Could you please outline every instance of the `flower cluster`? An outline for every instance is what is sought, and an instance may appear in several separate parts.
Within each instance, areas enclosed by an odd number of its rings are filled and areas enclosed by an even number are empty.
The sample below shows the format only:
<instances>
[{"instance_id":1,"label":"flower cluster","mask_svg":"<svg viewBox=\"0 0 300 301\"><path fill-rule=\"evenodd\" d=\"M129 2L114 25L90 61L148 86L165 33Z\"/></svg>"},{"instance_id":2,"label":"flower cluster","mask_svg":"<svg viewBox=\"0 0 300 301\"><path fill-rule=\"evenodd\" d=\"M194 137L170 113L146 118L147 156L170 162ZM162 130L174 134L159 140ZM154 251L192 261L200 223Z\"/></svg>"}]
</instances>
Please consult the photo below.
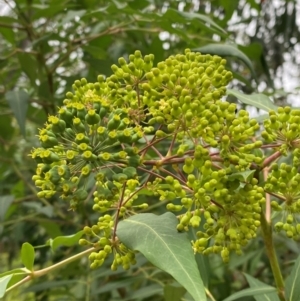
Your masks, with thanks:
<instances>
[{"instance_id":1,"label":"flower cluster","mask_svg":"<svg viewBox=\"0 0 300 301\"><path fill-rule=\"evenodd\" d=\"M273 110L269 112L269 118L264 121L265 131L262 132L262 137L268 142L276 143L280 145L280 150L283 154L287 154L287 152L295 149L300 147L300 110L293 110L289 107L284 107L286 108L279 107L277 112L273 111Z\"/></svg>"},{"instance_id":2,"label":"flower cluster","mask_svg":"<svg viewBox=\"0 0 300 301\"><path fill-rule=\"evenodd\" d=\"M33 178L36 186L40 188L39 197L52 198L56 193L74 209L89 196L87 185L89 179L94 179L93 210L100 215L95 225L85 227L84 231L88 239L80 239L80 245L93 245L99 249L90 255L91 267L95 268L102 265L111 252L115 256L111 267L114 271L120 264L125 269L135 262L134 253L121 243L116 236L118 221L141 209L146 210L149 204L140 202L139 195L145 193L158 201L165 201L167 210L178 213L178 231L186 231L191 227L197 228L197 238L192 243L193 251L205 254L220 253L226 263L232 250L241 255L241 249L256 235L266 191L284 200L288 215L285 223L276 223L276 230L284 229L289 237L296 237L299 227L293 225L295 213L299 210L297 186L300 180L297 170L300 160L298 145L300 113L286 108L279 108L277 113L270 111L270 119L264 122L265 130L261 133L264 139L279 146L282 154L294 148L294 167L274 165L264 188L259 185L259 178L254 174L263 168L264 157L260 149L263 142L254 138L261 131L256 119L250 119L247 110L237 110L236 105L223 100L226 93L226 86L232 78L232 73L225 69L226 61L218 56L204 55L186 50L184 54L172 56L153 67L154 55L142 56L139 50L129 56L128 62L123 58L119 58L119 65L112 65L113 74L106 78L99 76L96 83L88 83L86 79L76 80L56 116L49 116L46 125L39 133L41 147L33 150L31 155L37 162L36 174ZM271 203L274 209L281 208L276 201Z\"/></svg>"},{"instance_id":3,"label":"flower cluster","mask_svg":"<svg viewBox=\"0 0 300 301\"><path fill-rule=\"evenodd\" d=\"M275 229L277 232L284 231L288 237L295 239L299 239L300 235L300 225L298 217L300 210L300 192L299 188L300 184L299 162L300 156L300 149L298 148L293 151L293 164L289 165L285 163L278 164L276 163L272 164L270 173L264 187L264 190L277 198L271 201L272 210L282 212L281 221L275 223Z\"/></svg>"}]
</instances>

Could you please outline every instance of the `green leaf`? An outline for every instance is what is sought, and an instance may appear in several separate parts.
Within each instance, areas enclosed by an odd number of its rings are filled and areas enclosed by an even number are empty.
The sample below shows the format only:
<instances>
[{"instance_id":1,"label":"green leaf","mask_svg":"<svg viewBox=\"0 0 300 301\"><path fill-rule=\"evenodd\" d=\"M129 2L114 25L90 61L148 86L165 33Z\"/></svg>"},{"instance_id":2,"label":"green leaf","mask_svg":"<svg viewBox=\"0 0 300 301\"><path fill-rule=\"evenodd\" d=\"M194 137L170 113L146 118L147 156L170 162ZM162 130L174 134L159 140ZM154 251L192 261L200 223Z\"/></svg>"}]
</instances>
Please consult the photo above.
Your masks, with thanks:
<instances>
[{"instance_id":1,"label":"green leaf","mask_svg":"<svg viewBox=\"0 0 300 301\"><path fill-rule=\"evenodd\" d=\"M15 43L15 34L13 30L14 29L8 28L4 28L0 26L0 35L2 35L10 44L14 45Z\"/></svg>"},{"instance_id":2,"label":"green leaf","mask_svg":"<svg viewBox=\"0 0 300 301\"><path fill-rule=\"evenodd\" d=\"M253 94L247 95L249 94L244 94L236 90L232 89L227 89L227 95L232 95L234 96L243 103L253 106L260 109L265 110L263 111L277 110L277 107L266 95L262 94Z\"/></svg>"},{"instance_id":3,"label":"green leaf","mask_svg":"<svg viewBox=\"0 0 300 301\"><path fill-rule=\"evenodd\" d=\"M165 285L164 288L164 295L165 301L180 301L184 294L185 294L186 290L186 289L181 286Z\"/></svg>"},{"instance_id":4,"label":"green leaf","mask_svg":"<svg viewBox=\"0 0 300 301\"><path fill-rule=\"evenodd\" d=\"M47 241L47 245L49 245L54 252L58 247L63 246L72 246L78 243L79 240L82 236L84 232L82 231L80 231L75 234L67 236L59 236L54 239L50 239Z\"/></svg>"},{"instance_id":5,"label":"green leaf","mask_svg":"<svg viewBox=\"0 0 300 301\"><path fill-rule=\"evenodd\" d=\"M285 284L285 292L287 300L292 301L299 301L300 297L300 257L299 255L294 265L290 274L287 278Z\"/></svg>"},{"instance_id":6,"label":"green leaf","mask_svg":"<svg viewBox=\"0 0 300 301\"><path fill-rule=\"evenodd\" d=\"M197 19L200 21L208 24L216 29L218 29L221 33L226 34L227 34L227 32L210 18L206 15L201 14L197 13L190 12L178 11L178 13L187 19Z\"/></svg>"},{"instance_id":7,"label":"green leaf","mask_svg":"<svg viewBox=\"0 0 300 301\"><path fill-rule=\"evenodd\" d=\"M149 261L157 267L173 276L175 280L179 282L192 295L195 300L206 300L205 291L197 266L190 242L186 233L179 233L176 229L178 221L174 214L169 212L159 216L148 213L136 215L122 221L118 224L117 235L124 244L131 249L140 251Z\"/></svg>"},{"instance_id":8,"label":"green leaf","mask_svg":"<svg viewBox=\"0 0 300 301\"><path fill-rule=\"evenodd\" d=\"M255 73L254 68L250 59L240 50L236 47L232 45L224 44L209 44L199 48L193 49L194 51L198 51L202 53L206 53L215 55L235 57L243 61L250 70L253 76L254 77L255 77Z\"/></svg>"},{"instance_id":9,"label":"green leaf","mask_svg":"<svg viewBox=\"0 0 300 301\"><path fill-rule=\"evenodd\" d=\"M69 290L69 285L75 286L76 285L80 282L80 279L74 279L76 280L71 280L47 281L41 282L37 284L30 285L30 286L24 289L24 292L36 292L45 291L52 288L62 287L66 288L66 286Z\"/></svg>"},{"instance_id":10,"label":"green leaf","mask_svg":"<svg viewBox=\"0 0 300 301\"><path fill-rule=\"evenodd\" d=\"M161 16L156 15L156 21L159 22L163 29L167 30L171 33L175 33L182 36L185 36L188 41L189 37L186 35L186 31L173 27L171 23L178 23L185 24L188 20L202 29L219 35L224 37L228 37L226 31L211 19L205 15L197 13L187 12L181 12L177 10L173 9L169 9Z\"/></svg>"},{"instance_id":11,"label":"green leaf","mask_svg":"<svg viewBox=\"0 0 300 301\"><path fill-rule=\"evenodd\" d=\"M16 118L20 128L20 130L23 136L25 136L25 127L26 115L28 107L28 103L29 97L28 93L23 90L19 90L17 91L10 91L5 94L5 97L8 103Z\"/></svg>"},{"instance_id":12,"label":"green leaf","mask_svg":"<svg viewBox=\"0 0 300 301\"><path fill-rule=\"evenodd\" d=\"M27 269L25 268L21 268L17 269L14 269L0 274L0 298L2 298L5 293L5 290L9 288L9 287L13 285L17 282L24 278L25 276L29 274Z\"/></svg>"},{"instance_id":13,"label":"green leaf","mask_svg":"<svg viewBox=\"0 0 300 301\"><path fill-rule=\"evenodd\" d=\"M247 170L242 172L236 173L234 173L228 176L228 180L232 181L233 180L237 179L241 181L245 181L246 182L251 180L255 172L255 170Z\"/></svg>"},{"instance_id":14,"label":"green leaf","mask_svg":"<svg viewBox=\"0 0 300 301\"><path fill-rule=\"evenodd\" d=\"M21 250L21 258L22 262L27 269L32 271L33 269L34 263L35 251L32 245L26 242L24 243L23 244Z\"/></svg>"},{"instance_id":15,"label":"green leaf","mask_svg":"<svg viewBox=\"0 0 300 301\"><path fill-rule=\"evenodd\" d=\"M38 68L36 59L31 55L33 54L25 53L18 53L18 57L21 68L23 72L27 75L30 80L31 84L34 86L36 86L37 72Z\"/></svg>"},{"instance_id":16,"label":"green leaf","mask_svg":"<svg viewBox=\"0 0 300 301\"><path fill-rule=\"evenodd\" d=\"M161 286L157 284L153 284L148 286L142 287L141 288L134 291L127 297L118 299L120 301L129 301L138 299L139 300L145 300L145 299L155 295L162 295L163 290Z\"/></svg>"},{"instance_id":17,"label":"green leaf","mask_svg":"<svg viewBox=\"0 0 300 301\"><path fill-rule=\"evenodd\" d=\"M62 235L62 233L58 224L53 221L49 220L47 220L45 221L39 222L40 226L42 226L46 231L49 236L49 237L54 238Z\"/></svg>"},{"instance_id":18,"label":"green leaf","mask_svg":"<svg viewBox=\"0 0 300 301\"><path fill-rule=\"evenodd\" d=\"M231 1L225 0L220 0L219 3L220 3L220 7L222 7L226 13L224 15L224 19L222 18L223 19L218 22L222 23L225 26L227 26L227 22L230 20L234 12L238 6L239 2L239 0L229 0Z\"/></svg>"},{"instance_id":19,"label":"green leaf","mask_svg":"<svg viewBox=\"0 0 300 301\"><path fill-rule=\"evenodd\" d=\"M9 282L13 276L12 274L10 275L8 275L0 278L0 298L2 298L4 296L7 286Z\"/></svg>"},{"instance_id":20,"label":"green leaf","mask_svg":"<svg viewBox=\"0 0 300 301\"><path fill-rule=\"evenodd\" d=\"M12 125L12 119L13 117L9 115L2 115L0 119L0 137L1 137L5 140L9 140L13 137L15 130L15 129ZM1 146L5 147L3 146L5 145L0 145L0 149L1 147Z\"/></svg>"},{"instance_id":21,"label":"green leaf","mask_svg":"<svg viewBox=\"0 0 300 301\"><path fill-rule=\"evenodd\" d=\"M236 300L243 297L250 296L256 296L260 295L273 293L276 292L276 288L266 285L264 286L251 288L245 289L239 292L235 293L222 301L229 301Z\"/></svg>"},{"instance_id":22,"label":"green leaf","mask_svg":"<svg viewBox=\"0 0 300 301\"><path fill-rule=\"evenodd\" d=\"M269 118L269 114L263 114L261 115L260 115L256 117L254 117L255 121L256 119L258 123L262 123L265 119Z\"/></svg>"},{"instance_id":23,"label":"green leaf","mask_svg":"<svg viewBox=\"0 0 300 301\"><path fill-rule=\"evenodd\" d=\"M278 296L277 293L268 293L270 294L266 294L255 296L254 297L256 301L280 301ZM260 281L245 273L244 274L250 287L252 288L267 287L265 286L269 286L264 283Z\"/></svg>"},{"instance_id":24,"label":"green leaf","mask_svg":"<svg viewBox=\"0 0 300 301\"><path fill-rule=\"evenodd\" d=\"M18 269L14 269L0 274L0 278L3 278L4 276L11 275L27 275L28 273L27 269L25 268L16 268Z\"/></svg>"},{"instance_id":25,"label":"green leaf","mask_svg":"<svg viewBox=\"0 0 300 301\"><path fill-rule=\"evenodd\" d=\"M247 55L247 57L251 59L257 61L255 62L259 62L261 56L263 52L263 46L261 43L257 42L254 42L246 46L239 45L239 49L245 54Z\"/></svg>"},{"instance_id":26,"label":"green leaf","mask_svg":"<svg viewBox=\"0 0 300 301\"><path fill-rule=\"evenodd\" d=\"M14 200L14 196L10 195L0 196L0 222L3 221L4 221L6 213L10 206L13 202Z\"/></svg>"},{"instance_id":27,"label":"green leaf","mask_svg":"<svg viewBox=\"0 0 300 301\"><path fill-rule=\"evenodd\" d=\"M130 287L131 284L137 283L137 281L142 280L142 277L136 277L130 276L132 277L118 279L117 281L111 281L100 287L96 289L91 292L91 296L98 296L103 293L107 292L111 292L120 288L126 287Z\"/></svg>"},{"instance_id":28,"label":"green leaf","mask_svg":"<svg viewBox=\"0 0 300 301\"><path fill-rule=\"evenodd\" d=\"M70 22L75 20L75 17L81 17L86 14L86 10L68 10L64 16L63 17L59 25L63 25Z\"/></svg>"},{"instance_id":29,"label":"green leaf","mask_svg":"<svg viewBox=\"0 0 300 301\"><path fill-rule=\"evenodd\" d=\"M247 263L247 262L251 262L252 265L253 259L253 258L259 256L263 253L263 249L259 249L261 250L257 250L251 251L249 250L242 256L234 254L232 255L228 268L231 270L237 269L240 266Z\"/></svg>"}]
</instances>

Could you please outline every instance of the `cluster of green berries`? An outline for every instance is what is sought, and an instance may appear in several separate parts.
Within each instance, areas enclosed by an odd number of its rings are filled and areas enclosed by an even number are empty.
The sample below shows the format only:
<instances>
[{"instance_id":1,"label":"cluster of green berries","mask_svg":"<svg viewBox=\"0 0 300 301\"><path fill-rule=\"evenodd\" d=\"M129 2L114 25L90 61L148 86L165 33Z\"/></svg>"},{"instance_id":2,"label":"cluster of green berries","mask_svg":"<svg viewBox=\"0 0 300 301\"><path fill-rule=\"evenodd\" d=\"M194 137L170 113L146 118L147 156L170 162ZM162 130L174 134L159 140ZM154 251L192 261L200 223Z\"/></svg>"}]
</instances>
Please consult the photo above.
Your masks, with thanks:
<instances>
[{"instance_id":1,"label":"cluster of green berries","mask_svg":"<svg viewBox=\"0 0 300 301\"><path fill-rule=\"evenodd\" d=\"M174 212L187 211L180 216L177 228L180 231L187 231L190 226L197 229L202 228L197 233L198 239L192 242L194 251L205 254L216 253L220 253L225 263L229 261L229 251L234 251L238 254L241 254L241 248L247 244L251 238L256 237L257 229L260 225L261 206L265 201L263 188L258 186L258 181L252 177L243 182L237 178L238 173L234 173L232 168L219 169L213 166L212 162L204 157L204 162L197 167L194 164L192 169L188 170L184 164L183 169L188 174L187 179L186 186L180 185L179 181L170 176L166 177L165 181L169 186L169 190L157 190L161 195L159 199L173 201L167 205L167 209ZM173 202L176 198L180 199L180 204L176 205ZM195 147L198 151L200 146Z\"/></svg>"},{"instance_id":2,"label":"cluster of green berries","mask_svg":"<svg viewBox=\"0 0 300 301\"><path fill-rule=\"evenodd\" d=\"M98 249L90 255L92 269L101 266L105 259L113 255L112 270L120 266L127 270L135 261L134 252L122 244L115 235L118 221L141 209L146 209L148 204L139 202L139 194L151 195L158 200L167 202L167 210L179 213L178 231L186 231L191 227L197 229L197 238L192 243L193 251L205 254L220 253L224 261L228 263L230 251L241 255L241 250L256 234L265 200L265 190L285 201L285 209L288 214L285 225L277 224L276 229L285 229L289 237L295 237L298 230L293 225L298 207L298 194L296 186L299 177L297 170L300 163L299 136L300 112L280 107L277 112L270 111L270 119L264 122L265 130L261 133L265 140L279 146L283 154L293 149L293 167L274 167L264 187L260 187L255 172L263 169L262 141L254 139L260 132L260 127L256 119L250 119L248 111L238 110L236 105L223 100L226 93L226 86L232 78L232 73L225 69L226 61L220 57L191 52L188 48L185 53L172 56L154 66L154 55L142 56L138 50L127 60L119 58L119 65L112 65L113 74L106 78L99 76L96 83L88 83L86 79L76 80L73 85L73 92L68 92L63 105L56 116L49 116L46 125L39 133L40 147L33 150L31 155L37 162L36 174L33 179L40 190L38 197L51 198L57 193L63 200L70 202L71 209L76 209L89 195L88 182L94 181L93 203L92 209L99 214L99 219L93 226L83 228L88 239L80 239L80 245L92 245ZM280 206L274 201L271 206L277 210Z\"/></svg>"},{"instance_id":3,"label":"cluster of green berries","mask_svg":"<svg viewBox=\"0 0 300 301\"><path fill-rule=\"evenodd\" d=\"M295 240L300 238L300 225L299 220L297 217L300 212L300 177L299 168L300 148L293 151L294 159L298 164L290 165L283 163L279 165L276 163L272 164L270 173L264 187L265 191L278 198L271 201L272 210L281 212L281 220L274 225L277 232L284 231L288 237L295 239Z\"/></svg>"},{"instance_id":4,"label":"cluster of green berries","mask_svg":"<svg viewBox=\"0 0 300 301\"><path fill-rule=\"evenodd\" d=\"M134 265L136 262L135 258L135 254L132 250L128 249L125 245L117 241L112 239L113 231L114 221L111 215L106 214L103 216L99 217L97 224L91 227L85 226L83 230L85 234L89 239L80 239L79 244L83 246L89 245L94 247L97 251L92 252L89 256L89 259L91 263L90 266L93 270L103 265L106 259L113 255L113 261L111 267L112 270L117 270L118 266L122 266L126 270L130 268L130 265Z\"/></svg>"},{"instance_id":5,"label":"cluster of green berries","mask_svg":"<svg viewBox=\"0 0 300 301\"><path fill-rule=\"evenodd\" d=\"M38 195L40 197L51 198L55 193L59 193L62 199L71 201L71 208L76 208L78 202L85 200L88 194L84 186L88 178L92 173L98 179L106 173L98 174L99 170L110 168L114 170L117 165L119 170L109 177L121 181L134 177L136 171L134 167L139 164L139 157L133 144L143 137L143 130L141 126L133 124L128 115L128 109L124 108L114 109L102 94L103 77L99 76L98 83L88 84L85 79L76 82L73 86L75 93L68 92L64 107L60 108L57 116L49 116L44 129L40 130L39 137L42 147L33 150L32 157L38 162L36 174L33 178L37 187L42 188Z\"/></svg>"},{"instance_id":6,"label":"cluster of green berries","mask_svg":"<svg viewBox=\"0 0 300 301\"><path fill-rule=\"evenodd\" d=\"M288 237L297 240L300 238L300 225L298 216L300 212L300 157L300 110L287 107L279 107L277 111L269 111L269 119L264 120L264 131L260 134L267 142L275 145L280 153L285 156L291 155L291 164L281 163L280 165L276 163L272 164L271 169L264 187L265 192L269 193L276 198L271 201L271 206L273 210L281 213L281 220L274 225L277 232L284 231Z\"/></svg>"},{"instance_id":7,"label":"cluster of green berries","mask_svg":"<svg viewBox=\"0 0 300 301\"><path fill-rule=\"evenodd\" d=\"M280 145L280 151L286 155L288 151L290 151L300 147L300 110L296 109L292 109L289 107L279 107L277 112L273 111L273 110L269 112L269 118L264 121L264 126L265 130L261 134L264 139L268 142L275 143Z\"/></svg>"}]
</instances>

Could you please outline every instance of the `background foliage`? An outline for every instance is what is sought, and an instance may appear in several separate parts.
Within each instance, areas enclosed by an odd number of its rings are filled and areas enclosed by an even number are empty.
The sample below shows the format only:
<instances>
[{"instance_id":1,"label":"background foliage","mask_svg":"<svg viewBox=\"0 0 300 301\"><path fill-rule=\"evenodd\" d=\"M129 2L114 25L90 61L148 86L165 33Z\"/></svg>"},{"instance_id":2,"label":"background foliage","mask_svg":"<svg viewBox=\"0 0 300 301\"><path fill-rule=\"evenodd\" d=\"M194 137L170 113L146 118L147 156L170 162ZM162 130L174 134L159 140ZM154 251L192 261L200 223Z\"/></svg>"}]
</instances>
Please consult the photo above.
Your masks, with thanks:
<instances>
[{"instance_id":1,"label":"background foliage","mask_svg":"<svg viewBox=\"0 0 300 301\"><path fill-rule=\"evenodd\" d=\"M36 135L47 119L47 115L55 113L75 80L84 77L93 82L99 74L111 75L110 67L121 56L127 56L138 49L144 54L154 53L157 63L171 54L180 53L187 47L205 52L218 54L228 59L228 69L232 70L235 78L231 87L247 93L263 92L272 98L277 105L292 103L299 107L299 71L300 25L296 22L300 14L298 1L213 0L209 1L175 1L133 0L129 1L61 0L40 1L36 0L0 1L0 216L0 273L20 266L20 251L22 243L26 241L35 246L40 246L53 237L75 234L94 218L88 199L80 213L68 212L68 205L57 199L52 200L38 199L31 179L36 165L28 156L32 147L38 146ZM179 300L186 293L169 276L151 265L141 256L136 266L126 272L122 271L112 272L106 266L91 272L87 260L75 261L59 272L49 274L7 295L6 300L116 300ZM266 256L262 248L262 241L258 238L248 246L245 256L233 258L225 267L217 257L204 258L196 255L203 280L217 300L222 300L233 293L247 287L254 280L242 272L246 272L272 286L272 277ZM36 266L42 268L76 253L81 247L71 243L70 247L59 247L53 252L47 247L36 249ZM275 242L282 263L283 275L289 275L292 261L299 252L298 244L278 235ZM238 92L233 92L229 98L234 102ZM253 297L243 297L239 300L253 300Z\"/></svg>"}]
</instances>

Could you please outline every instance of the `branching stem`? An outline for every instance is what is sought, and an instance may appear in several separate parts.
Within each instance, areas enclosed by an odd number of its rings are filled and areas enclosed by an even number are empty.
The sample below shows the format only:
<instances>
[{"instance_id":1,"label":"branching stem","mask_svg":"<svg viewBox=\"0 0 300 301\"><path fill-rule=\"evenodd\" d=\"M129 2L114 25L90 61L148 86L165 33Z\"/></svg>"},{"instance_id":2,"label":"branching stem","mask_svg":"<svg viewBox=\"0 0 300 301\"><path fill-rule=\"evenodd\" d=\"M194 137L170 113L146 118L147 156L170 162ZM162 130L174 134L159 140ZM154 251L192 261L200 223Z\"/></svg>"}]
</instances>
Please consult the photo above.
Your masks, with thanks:
<instances>
[{"instance_id":1,"label":"branching stem","mask_svg":"<svg viewBox=\"0 0 300 301\"><path fill-rule=\"evenodd\" d=\"M277 151L270 156L265 159L262 165L262 169L268 166L273 162L275 161L282 155L280 151Z\"/></svg>"},{"instance_id":2,"label":"branching stem","mask_svg":"<svg viewBox=\"0 0 300 301\"><path fill-rule=\"evenodd\" d=\"M28 275L24 278L10 287L6 290L6 293L13 290L23 284L35 278L41 277L54 271L55 270L62 268L62 267L87 255L96 250L97 249L93 247L75 255L68 258L64 260L49 267L40 270L34 271L33 271Z\"/></svg>"},{"instance_id":3,"label":"branching stem","mask_svg":"<svg viewBox=\"0 0 300 301\"><path fill-rule=\"evenodd\" d=\"M267 222L267 221L263 212L261 215L261 226L262 234L267 254L271 267L277 289L277 293L281 301L286 301L286 299L284 293L284 283L280 268L276 254L273 242L272 230L271 223Z\"/></svg>"},{"instance_id":4,"label":"branching stem","mask_svg":"<svg viewBox=\"0 0 300 301\"><path fill-rule=\"evenodd\" d=\"M117 223L118 225L120 211L124 200L125 191L126 187L126 182L124 183L123 184L122 190L118 204L118 206L116 214L114 226L113 233L112 241L115 241L116 237Z\"/></svg>"}]
</instances>

